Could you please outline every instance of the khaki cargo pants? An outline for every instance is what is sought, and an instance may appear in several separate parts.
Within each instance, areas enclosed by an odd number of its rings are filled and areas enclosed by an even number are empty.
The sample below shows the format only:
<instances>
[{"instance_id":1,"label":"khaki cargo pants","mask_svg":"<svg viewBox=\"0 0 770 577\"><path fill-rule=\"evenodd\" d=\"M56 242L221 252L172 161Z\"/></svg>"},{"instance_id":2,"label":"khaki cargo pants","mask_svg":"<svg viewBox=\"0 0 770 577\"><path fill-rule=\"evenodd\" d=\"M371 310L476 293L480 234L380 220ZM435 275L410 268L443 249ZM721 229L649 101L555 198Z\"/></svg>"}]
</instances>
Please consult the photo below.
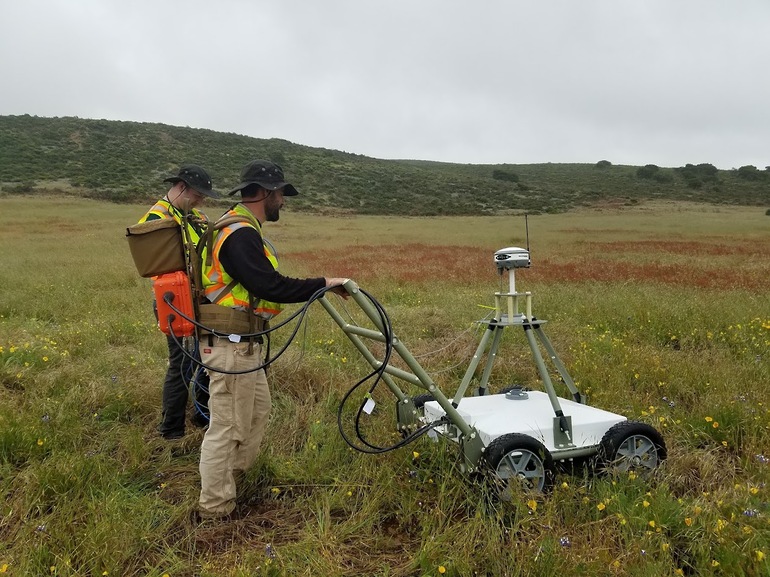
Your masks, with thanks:
<instances>
[{"instance_id":1,"label":"khaki cargo pants","mask_svg":"<svg viewBox=\"0 0 770 577\"><path fill-rule=\"evenodd\" d=\"M271 398L265 371L261 369L254 372L236 375L210 371L209 397L210 423L202 442L200 462L201 488L199 506L201 515L205 517L216 517L229 515L235 507L236 489L235 478L250 468L256 460L268 421L271 405ZM248 354L249 342L232 343L225 337L214 337L211 346L205 336L201 341L201 358L204 364L230 371L241 371L259 366L262 362L261 346L253 342L253 354Z\"/></svg>"}]
</instances>

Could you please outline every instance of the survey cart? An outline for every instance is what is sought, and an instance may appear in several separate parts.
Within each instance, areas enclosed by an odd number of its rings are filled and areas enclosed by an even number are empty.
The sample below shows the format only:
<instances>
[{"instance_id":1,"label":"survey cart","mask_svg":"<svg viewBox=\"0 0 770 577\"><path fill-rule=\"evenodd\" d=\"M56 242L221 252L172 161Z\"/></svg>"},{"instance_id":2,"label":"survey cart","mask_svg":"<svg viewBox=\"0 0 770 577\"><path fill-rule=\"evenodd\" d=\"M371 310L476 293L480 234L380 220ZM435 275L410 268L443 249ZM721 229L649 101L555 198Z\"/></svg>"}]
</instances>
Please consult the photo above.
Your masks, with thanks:
<instances>
[{"instance_id":1,"label":"survey cart","mask_svg":"<svg viewBox=\"0 0 770 577\"><path fill-rule=\"evenodd\" d=\"M531 266L529 249L508 246L494 253L493 264L502 281L507 274L508 287L494 293L494 315L480 322L483 330L478 346L453 397L444 394L391 328L385 309L351 279L344 285L352 300L362 309L371 324L367 326L347 319L327 297L318 300L396 398L396 422L405 444L417 436L416 432L439 436L457 444L461 455L460 468L465 473L490 473L505 484L520 483L527 489L542 491L552 485L559 464L582 462L602 471L650 473L666 458L666 445L660 433L648 423L630 421L624 416L588 404L544 331L545 320L534 317L532 292L518 292L516 285L516 271ZM504 362L499 354L502 333L508 329L522 332L539 376L539 391L513 385L493 394L488 390L495 363ZM551 371L558 376L558 385L567 392L569 399L558 396ZM360 449L366 452L378 452L379 447L366 441ZM364 413L372 399L364 399L360 408ZM401 388L405 385L420 393L410 395ZM384 349L387 355L376 354Z\"/></svg>"}]
</instances>

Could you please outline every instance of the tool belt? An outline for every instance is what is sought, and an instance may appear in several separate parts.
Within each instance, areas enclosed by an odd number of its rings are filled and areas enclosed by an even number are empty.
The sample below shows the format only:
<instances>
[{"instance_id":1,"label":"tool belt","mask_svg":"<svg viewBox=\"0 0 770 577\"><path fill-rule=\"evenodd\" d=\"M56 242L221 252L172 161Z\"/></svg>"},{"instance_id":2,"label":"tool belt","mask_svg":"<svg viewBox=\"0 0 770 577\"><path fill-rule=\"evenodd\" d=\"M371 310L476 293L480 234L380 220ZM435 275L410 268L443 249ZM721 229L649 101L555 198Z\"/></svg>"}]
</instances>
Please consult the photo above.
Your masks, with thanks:
<instances>
[{"instance_id":1,"label":"tool belt","mask_svg":"<svg viewBox=\"0 0 770 577\"><path fill-rule=\"evenodd\" d=\"M201 335L211 335L212 331L219 333L241 335L264 331L268 325L266 320L251 313L211 303L199 304L198 322L205 327L200 329ZM254 342L262 342L262 336L250 337Z\"/></svg>"}]
</instances>

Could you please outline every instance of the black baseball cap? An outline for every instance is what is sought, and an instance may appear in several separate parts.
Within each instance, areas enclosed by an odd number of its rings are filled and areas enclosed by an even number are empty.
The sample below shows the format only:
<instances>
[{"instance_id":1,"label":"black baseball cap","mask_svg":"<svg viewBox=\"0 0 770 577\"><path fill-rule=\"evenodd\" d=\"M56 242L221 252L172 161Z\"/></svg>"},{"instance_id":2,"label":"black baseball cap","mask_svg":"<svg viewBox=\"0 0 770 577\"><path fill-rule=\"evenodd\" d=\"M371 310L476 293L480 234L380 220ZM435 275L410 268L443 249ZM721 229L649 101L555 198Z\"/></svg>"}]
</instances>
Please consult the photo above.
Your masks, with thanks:
<instances>
[{"instance_id":1,"label":"black baseball cap","mask_svg":"<svg viewBox=\"0 0 770 577\"><path fill-rule=\"evenodd\" d=\"M294 196L299 194L296 188L284 180L283 169L278 165L269 161L263 160L254 160L245 165L241 172L241 182L227 194L232 196L235 192L240 191L252 184L257 184L266 189L271 190L283 189L284 196Z\"/></svg>"},{"instance_id":2,"label":"black baseball cap","mask_svg":"<svg viewBox=\"0 0 770 577\"><path fill-rule=\"evenodd\" d=\"M166 178L164 182L176 183L182 181L202 195L212 198L219 198L219 194L212 190L212 183L209 175L201 166L190 164L181 166L177 175Z\"/></svg>"}]
</instances>

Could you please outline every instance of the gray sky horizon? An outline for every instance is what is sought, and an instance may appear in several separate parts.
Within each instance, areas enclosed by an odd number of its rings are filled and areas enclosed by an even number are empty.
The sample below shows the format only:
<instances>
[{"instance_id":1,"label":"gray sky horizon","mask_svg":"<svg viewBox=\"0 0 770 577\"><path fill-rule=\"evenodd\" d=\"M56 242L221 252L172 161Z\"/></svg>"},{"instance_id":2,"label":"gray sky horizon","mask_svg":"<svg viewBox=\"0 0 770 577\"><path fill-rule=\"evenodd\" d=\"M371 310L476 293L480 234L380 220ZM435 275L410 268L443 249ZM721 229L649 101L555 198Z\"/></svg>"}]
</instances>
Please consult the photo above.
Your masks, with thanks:
<instances>
[{"instance_id":1,"label":"gray sky horizon","mask_svg":"<svg viewBox=\"0 0 770 577\"><path fill-rule=\"evenodd\" d=\"M708 162L724 170L752 164L761 170L770 165L770 79L766 73L770 57L770 1L746 0L730 3L714 0L557 0L535 3L516 0L491 0L472 3L455 0L286 0L280 1L118 0L0 0L0 79L0 115L72 116L188 126L344 151L382 159L414 159L475 164L592 163L605 159L615 164L675 167Z\"/></svg>"}]
</instances>

